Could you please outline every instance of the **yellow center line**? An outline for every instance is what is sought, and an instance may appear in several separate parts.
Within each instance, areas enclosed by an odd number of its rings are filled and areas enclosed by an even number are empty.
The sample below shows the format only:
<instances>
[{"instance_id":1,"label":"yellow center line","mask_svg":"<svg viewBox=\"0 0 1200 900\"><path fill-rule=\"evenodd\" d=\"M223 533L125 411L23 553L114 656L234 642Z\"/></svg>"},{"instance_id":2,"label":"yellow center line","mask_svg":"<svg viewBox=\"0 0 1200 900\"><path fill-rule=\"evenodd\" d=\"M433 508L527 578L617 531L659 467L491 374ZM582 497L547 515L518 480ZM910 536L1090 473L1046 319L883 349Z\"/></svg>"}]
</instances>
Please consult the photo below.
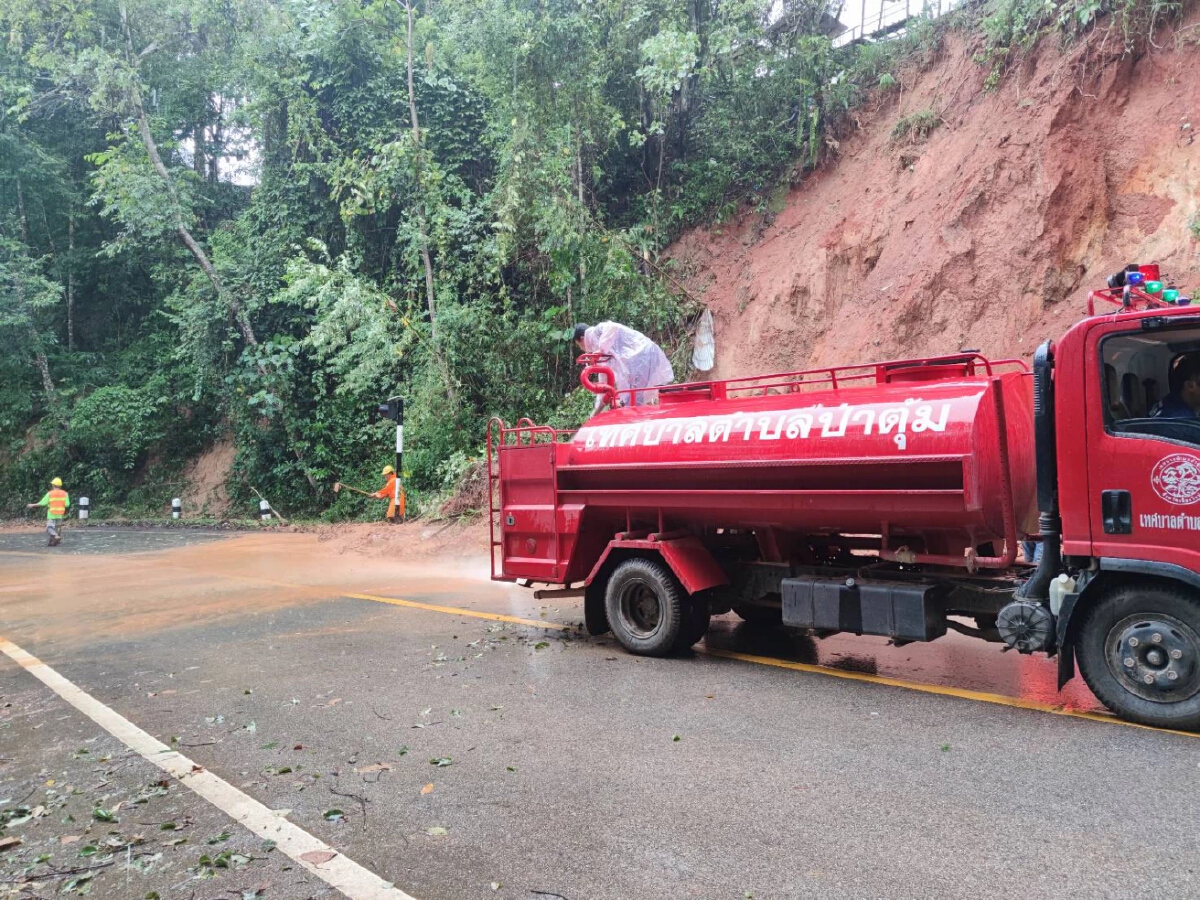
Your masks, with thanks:
<instances>
[{"instance_id":1,"label":"yellow center line","mask_svg":"<svg viewBox=\"0 0 1200 900\"><path fill-rule=\"evenodd\" d=\"M448 614L523 625L539 628L559 630L571 630L572 626L566 624L534 620L513 616L479 611L462 608L430 604L370 594L339 592L339 596L388 604L397 606L424 610Z\"/></svg>"},{"instance_id":2,"label":"yellow center line","mask_svg":"<svg viewBox=\"0 0 1200 900\"><path fill-rule=\"evenodd\" d=\"M217 572L202 572L209 575L254 583L264 584L326 596L332 595L346 598L364 600L402 607L508 623L524 625L538 628L568 631L573 627L566 624L528 619L509 615L473 610L466 608L431 604L373 594L349 592L332 588L327 589L313 585L303 585L259 577ZM187 567L163 564L160 568L171 568L198 573L202 571Z\"/></svg>"},{"instance_id":3,"label":"yellow center line","mask_svg":"<svg viewBox=\"0 0 1200 900\"><path fill-rule=\"evenodd\" d=\"M910 681L891 677L843 670L817 665L712 648L698 650L704 655L760 665L973 701L1127 727L1200 739L1200 734L1124 721L1109 714L1072 709L1059 705L982 691ZM374 594L351 592L311 585L304 585L259 577L203 570L168 564L148 563L159 568L168 568L253 583L265 584L318 595L370 601L400 607L545 629L567 631L572 630L572 625L531 619L452 606L432 604Z\"/></svg>"},{"instance_id":4,"label":"yellow center line","mask_svg":"<svg viewBox=\"0 0 1200 900\"><path fill-rule=\"evenodd\" d=\"M890 677L842 670L815 665L718 649L707 649L700 651L706 655L837 678L874 684L1039 712L1083 719L1104 724L1117 725L1200 739L1200 734L1140 724L1119 719L1108 714L1072 709L1059 705L975 690L908 681Z\"/></svg>"},{"instance_id":5,"label":"yellow center line","mask_svg":"<svg viewBox=\"0 0 1200 900\"><path fill-rule=\"evenodd\" d=\"M1107 714L1069 708L1059 705L975 690L908 681L891 677L842 670L809 664L724 650L707 648L699 651L705 655L762 665L938 695L1087 720L1104 724L1116 725L1200 739L1200 734L1128 722ZM434 605L371 594L340 592L341 596L454 615L461 615L544 628L570 630L569 625L531 620L518 617L474 611L457 607Z\"/></svg>"}]
</instances>

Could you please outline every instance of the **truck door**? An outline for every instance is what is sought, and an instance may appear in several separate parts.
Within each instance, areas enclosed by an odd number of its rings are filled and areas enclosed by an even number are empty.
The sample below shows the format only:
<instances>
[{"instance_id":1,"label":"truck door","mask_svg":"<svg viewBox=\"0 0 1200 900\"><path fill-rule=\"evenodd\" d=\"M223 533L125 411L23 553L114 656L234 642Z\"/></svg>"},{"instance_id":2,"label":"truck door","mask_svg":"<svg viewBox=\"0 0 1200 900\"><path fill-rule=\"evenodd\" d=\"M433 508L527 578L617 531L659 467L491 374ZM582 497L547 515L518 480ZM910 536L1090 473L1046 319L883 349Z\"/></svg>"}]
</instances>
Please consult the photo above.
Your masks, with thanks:
<instances>
[{"instance_id":1,"label":"truck door","mask_svg":"<svg viewBox=\"0 0 1200 900\"><path fill-rule=\"evenodd\" d=\"M1086 355L1088 502L1093 556L1166 562L1200 572L1200 418L1180 399L1179 372L1189 358L1200 358L1200 316L1130 317L1100 324L1089 334Z\"/></svg>"}]
</instances>

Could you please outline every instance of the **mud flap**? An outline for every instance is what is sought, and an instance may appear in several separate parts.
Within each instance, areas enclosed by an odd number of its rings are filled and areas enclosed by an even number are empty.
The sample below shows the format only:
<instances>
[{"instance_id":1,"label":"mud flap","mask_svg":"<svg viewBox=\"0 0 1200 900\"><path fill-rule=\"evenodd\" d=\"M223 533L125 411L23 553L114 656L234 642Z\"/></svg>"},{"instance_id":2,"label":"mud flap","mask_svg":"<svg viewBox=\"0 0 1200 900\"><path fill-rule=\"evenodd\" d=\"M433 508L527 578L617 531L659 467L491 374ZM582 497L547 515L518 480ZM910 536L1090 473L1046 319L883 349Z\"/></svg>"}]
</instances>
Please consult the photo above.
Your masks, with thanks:
<instances>
[{"instance_id":1,"label":"mud flap","mask_svg":"<svg viewBox=\"0 0 1200 900\"><path fill-rule=\"evenodd\" d=\"M1067 643L1060 648L1058 655L1058 689L1061 690L1068 682L1074 678L1075 672L1075 660L1074 647L1072 643Z\"/></svg>"},{"instance_id":2,"label":"mud flap","mask_svg":"<svg viewBox=\"0 0 1200 900\"><path fill-rule=\"evenodd\" d=\"M1069 593L1064 595L1057 622L1058 670L1058 689L1060 690L1075 677L1075 656L1073 638L1070 628L1075 607L1080 597L1080 593Z\"/></svg>"},{"instance_id":3,"label":"mud flap","mask_svg":"<svg viewBox=\"0 0 1200 900\"><path fill-rule=\"evenodd\" d=\"M604 634L610 631L610 627L607 617L604 593L604 586L607 580L597 579L586 587L584 608L586 628L589 634L595 636Z\"/></svg>"}]
</instances>

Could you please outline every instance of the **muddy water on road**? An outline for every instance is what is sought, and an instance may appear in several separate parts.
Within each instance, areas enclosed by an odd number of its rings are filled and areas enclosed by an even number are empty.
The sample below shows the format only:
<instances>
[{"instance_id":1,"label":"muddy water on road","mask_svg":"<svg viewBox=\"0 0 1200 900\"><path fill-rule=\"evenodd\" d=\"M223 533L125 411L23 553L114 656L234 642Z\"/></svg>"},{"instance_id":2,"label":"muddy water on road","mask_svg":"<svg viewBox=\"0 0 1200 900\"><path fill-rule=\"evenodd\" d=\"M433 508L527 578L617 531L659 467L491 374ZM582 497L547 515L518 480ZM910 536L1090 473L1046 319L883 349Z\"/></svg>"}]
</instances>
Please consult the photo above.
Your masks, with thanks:
<instances>
[{"instance_id":1,"label":"muddy water on road","mask_svg":"<svg viewBox=\"0 0 1200 900\"><path fill-rule=\"evenodd\" d=\"M820 666L835 671L852 672L926 685L997 694L1033 703L1091 712L1106 712L1078 675L1060 693L1057 689L1057 661L1040 656L1025 656L1001 650L1003 645L987 643L951 632L934 642L894 646L884 637L843 635L817 640L803 630L780 628L750 628L732 614L715 619L705 642L709 648Z\"/></svg>"},{"instance_id":2,"label":"muddy water on road","mask_svg":"<svg viewBox=\"0 0 1200 900\"><path fill-rule=\"evenodd\" d=\"M475 527L432 528L414 524L397 528L343 527L296 533L205 534L201 533L72 530L62 548L49 551L34 530L0 534L0 629L10 636L71 647L99 634L139 640L159 631L248 614L257 615L349 594L366 594L571 625L582 622L581 599L535 601L532 591L489 581L485 530ZM883 638L840 635L818 641L798 630L750 628L732 614L714 619L706 644L708 648L950 688L994 693L1036 703L1090 711L1103 709L1078 677L1059 693L1056 661L1002 652L999 646L951 633L933 643L892 646Z\"/></svg>"}]
</instances>

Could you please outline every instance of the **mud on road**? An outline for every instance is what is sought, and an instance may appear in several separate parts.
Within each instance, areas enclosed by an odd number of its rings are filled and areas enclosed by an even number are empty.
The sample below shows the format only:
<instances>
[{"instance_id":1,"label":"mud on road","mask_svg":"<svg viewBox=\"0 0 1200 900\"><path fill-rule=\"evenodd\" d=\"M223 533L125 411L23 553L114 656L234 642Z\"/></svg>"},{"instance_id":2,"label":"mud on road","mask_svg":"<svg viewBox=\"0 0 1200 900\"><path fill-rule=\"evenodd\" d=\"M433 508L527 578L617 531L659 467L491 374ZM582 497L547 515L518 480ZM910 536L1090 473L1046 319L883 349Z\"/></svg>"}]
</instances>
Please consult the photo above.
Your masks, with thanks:
<instances>
[{"instance_id":1,"label":"mud on road","mask_svg":"<svg viewBox=\"0 0 1200 900\"><path fill-rule=\"evenodd\" d=\"M1013 884L1046 897L1120 896L1131 881L1168 896L1189 896L1200 856L1192 841L1168 841L1144 826L1167 796L1180 822L1200 814L1200 740L1053 713L1095 714L1096 702L1080 687L1056 695L1051 664L952 635L929 646L890 647L879 638L815 640L785 629L756 631L722 616L696 654L684 659L644 660L582 633L578 601L538 603L528 591L487 581L486 537L478 527L411 526L222 535L70 529L62 546L48 551L34 529L0 535L0 637L33 654L98 702L369 875L416 898L712 898L1009 896ZM4 655L0 660L0 897L296 898L349 896L230 814L142 757Z\"/></svg>"}]
</instances>

